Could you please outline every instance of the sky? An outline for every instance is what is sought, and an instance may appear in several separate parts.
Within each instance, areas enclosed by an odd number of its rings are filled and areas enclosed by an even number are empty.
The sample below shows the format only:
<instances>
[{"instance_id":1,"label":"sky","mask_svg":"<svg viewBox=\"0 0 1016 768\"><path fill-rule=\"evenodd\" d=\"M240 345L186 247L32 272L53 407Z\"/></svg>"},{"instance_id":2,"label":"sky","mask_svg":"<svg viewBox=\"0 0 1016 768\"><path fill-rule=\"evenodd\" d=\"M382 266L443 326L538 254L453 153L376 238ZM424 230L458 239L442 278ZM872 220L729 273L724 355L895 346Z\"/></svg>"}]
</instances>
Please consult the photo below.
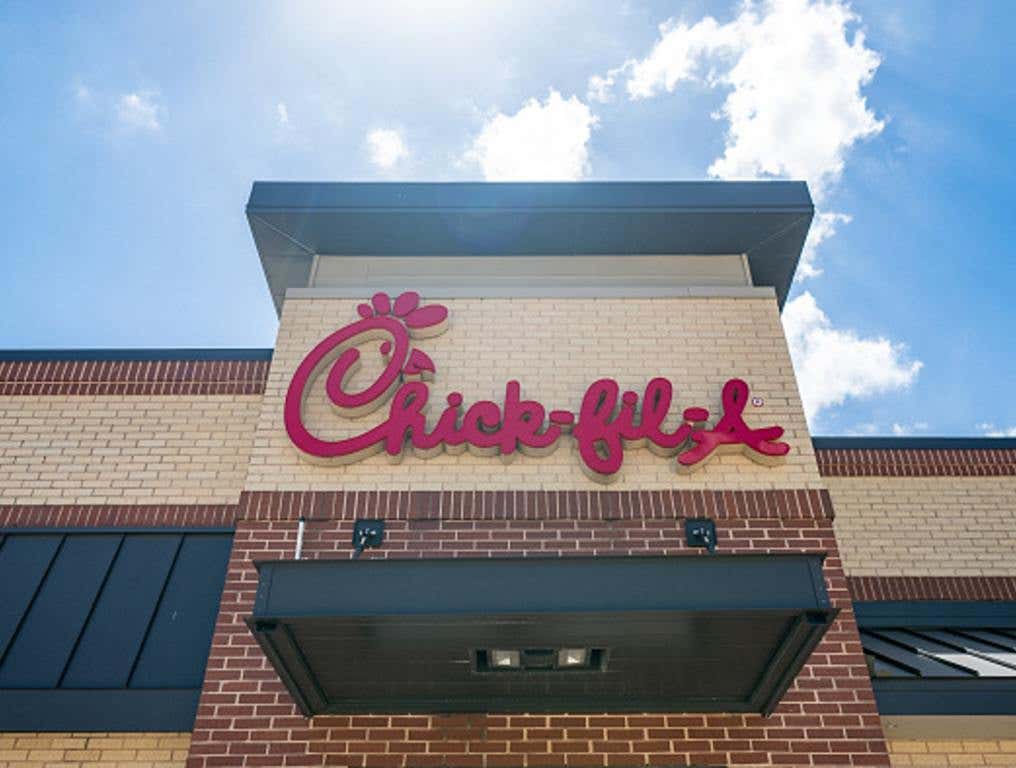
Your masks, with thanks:
<instances>
[{"instance_id":1,"label":"sky","mask_svg":"<svg viewBox=\"0 0 1016 768\"><path fill-rule=\"evenodd\" d=\"M812 433L834 435L1016 435L1016 332L1013 187L1016 158L1016 55L1008 37L1016 12L1012 3L773 0L769 2L627 2L496 0L244 3L44 3L9 0L0 5L0 219L4 296L0 309L0 348L272 347L278 324L243 212L253 180L510 180L805 179L816 203L816 217L783 319Z\"/></svg>"}]
</instances>

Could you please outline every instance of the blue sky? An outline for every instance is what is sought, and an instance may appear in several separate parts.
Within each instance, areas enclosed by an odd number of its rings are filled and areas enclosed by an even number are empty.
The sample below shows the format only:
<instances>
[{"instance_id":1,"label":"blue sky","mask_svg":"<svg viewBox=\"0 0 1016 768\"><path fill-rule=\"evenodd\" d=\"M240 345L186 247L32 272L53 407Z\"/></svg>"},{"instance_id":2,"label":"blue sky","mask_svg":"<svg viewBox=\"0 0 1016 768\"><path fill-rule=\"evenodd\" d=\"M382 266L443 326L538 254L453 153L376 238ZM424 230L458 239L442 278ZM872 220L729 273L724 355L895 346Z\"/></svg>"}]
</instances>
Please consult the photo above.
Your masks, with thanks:
<instances>
[{"instance_id":1,"label":"blue sky","mask_svg":"<svg viewBox=\"0 0 1016 768\"><path fill-rule=\"evenodd\" d=\"M809 180L828 235L809 249L810 275L797 282L785 318L814 433L973 435L1016 430L1013 289L1016 271L1011 254L1016 88L1011 79L1016 59L1006 34L1015 17L1011 3L772 2L460 2L55 4L6 2L0 10L0 159L5 172L0 200L6 297L0 309L0 347L273 346L276 320L242 211L252 180L447 180L497 178L673 179L794 177Z\"/></svg>"}]
</instances>

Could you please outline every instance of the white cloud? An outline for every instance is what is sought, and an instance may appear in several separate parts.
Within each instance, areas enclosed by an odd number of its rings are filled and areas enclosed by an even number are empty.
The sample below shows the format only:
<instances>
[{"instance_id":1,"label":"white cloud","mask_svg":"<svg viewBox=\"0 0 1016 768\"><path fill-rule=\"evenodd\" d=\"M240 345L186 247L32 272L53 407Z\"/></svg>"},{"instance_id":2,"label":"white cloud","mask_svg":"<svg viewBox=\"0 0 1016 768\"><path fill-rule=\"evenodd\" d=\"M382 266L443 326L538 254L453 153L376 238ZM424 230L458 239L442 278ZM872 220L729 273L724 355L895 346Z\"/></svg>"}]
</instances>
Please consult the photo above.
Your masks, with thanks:
<instances>
[{"instance_id":1,"label":"white cloud","mask_svg":"<svg viewBox=\"0 0 1016 768\"><path fill-rule=\"evenodd\" d=\"M287 105L283 102L278 102L276 106L276 113L278 122L280 126L288 126L290 122L289 114Z\"/></svg>"},{"instance_id":2,"label":"white cloud","mask_svg":"<svg viewBox=\"0 0 1016 768\"><path fill-rule=\"evenodd\" d=\"M646 58L630 60L605 76L590 78L590 93L602 99L622 74L626 76L625 86L630 99L644 99L675 90L681 82L692 81L729 90L716 118L729 122L724 153L709 166L709 175L726 179L750 179L762 177L789 177L807 180L817 199L821 199L843 170L845 154L856 142L879 133L884 125L868 107L860 89L871 81L881 61L877 53L866 47L863 32L848 33L848 28L858 17L840 0L812 3L805 0L770 0L763 5L748 2L733 21L722 24L709 16L690 26L672 19L660 25L660 37Z\"/></svg>"},{"instance_id":3,"label":"white cloud","mask_svg":"<svg viewBox=\"0 0 1016 768\"><path fill-rule=\"evenodd\" d=\"M863 32L849 30L859 19L844 1L770 0L761 3L748 0L734 19L724 24L708 16L691 25L671 18L660 25L658 41L644 58L633 58L606 73L589 78L587 99L608 102L617 84L623 82L629 99L638 100L674 92L682 83L692 82L728 92L714 118L728 123L724 152L709 165L708 174L723 179L786 177L806 180L815 199L821 203L842 173L847 153L859 141L878 134L885 126L868 107L861 89L871 81L881 61L878 53L866 47ZM835 234L837 227L850 221L849 215L823 210L815 218L797 273L799 281L822 274L817 265L817 245Z\"/></svg>"},{"instance_id":4,"label":"white cloud","mask_svg":"<svg viewBox=\"0 0 1016 768\"><path fill-rule=\"evenodd\" d=\"M159 132L162 126L160 118L164 110L158 102L158 94L153 91L138 91L130 93L122 94L117 101L116 110L117 117L121 124L130 129L143 130L151 132Z\"/></svg>"},{"instance_id":5,"label":"white cloud","mask_svg":"<svg viewBox=\"0 0 1016 768\"><path fill-rule=\"evenodd\" d=\"M891 427L892 433L895 436L905 436L910 435L916 432L922 432L927 431L929 425L925 422L915 422L908 425L894 422Z\"/></svg>"},{"instance_id":6,"label":"white cloud","mask_svg":"<svg viewBox=\"0 0 1016 768\"><path fill-rule=\"evenodd\" d=\"M851 436L868 436L878 434L878 425L872 422L864 422L852 428L847 429L846 433Z\"/></svg>"},{"instance_id":7,"label":"white cloud","mask_svg":"<svg viewBox=\"0 0 1016 768\"><path fill-rule=\"evenodd\" d=\"M880 425L874 422L863 422L845 430L845 434L852 436L873 436L887 433L884 428ZM894 422L890 427L889 431L895 436L905 436L913 434L917 432L926 432L929 427L929 423L922 421L918 421L910 424L905 424Z\"/></svg>"},{"instance_id":8,"label":"white cloud","mask_svg":"<svg viewBox=\"0 0 1016 768\"><path fill-rule=\"evenodd\" d=\"M708 175L723 179L792 178L805 180L819 204L841 176L848 153L857 142L880 133L884 125L869 108L861 91L872 79L881 61L877 53L866 47L863 32L849 30L859 19L842 0L768 0L762 3L747 1L733 20L723 24L708 16L691 25L674 19L661 24L658 41L644 58L631 60L589 81L589 98L605 101L620 82L632 101L674 92L685 82L726 90L724 101L713 117L727 123L724 150L708 167ZM843 404L848 398L865 398L911 386L923 364L906 359L905 345L883 338L862 338L853 330L836 328L808 292L785 305L783 318L807 415L810 421L823 409ZM817 262L817 248L852 219L848 214L824 210L815 216L798 269L799 280L821 275ZM917 428L896 423L894 432Z\"/></svg>"},{"instance_id":9,"label":"white cloud","mask_svg":"<svg viewBox=\"0 0 1016 768\"><path fill-rule=\"evenodd\" d=\"M835 235L840 225L849 224L852 220L851 215L834 212L820 212L815 215L810 228L795 275L795 279L801 280L822 275L822 270L816 266L818 245Z\"/></svg>"},{"instance_id":10,"label":"white cloud","mask_svg":"<svg viewBox=\"0 0 1016 768\"><path fill-rule=\"evenodd\" d=\"M375 129L368 132L366 139L370 161L381 169L388 170L392 168L401 161L409 158L409 149L402 135L399 131L391 129Z\"/></svg>"},{"instance_id":11,"label":"white cloud","mask_svg":"<svg viewBox=\"0 0 1016 768\"><path fill-rule=\"evenodd\" d=\"M578 180L589 173L588 144L597 119L588 106L575 96L565 99L557 91L551 90L545 100L530 99L513 115L498 113L487 120L464 157L465 161L479 166L484 178L489 181L554 180Z\"/></svg>"},{"instance_id":12,"label":"white cloud","mask_svg":"<svg viewBox=\"0 0 1016 768\"><path fill-rule=\"evenodd\" d=\"M84 107L89 107L93 105L94 99L91 89L83 83L77 82L74 88L74 94L77 104Z\"/></svg>"},{"instance_id":13,"label":"white cloud","mask_svg":"<svg viewBox=\"0 0 1016 768\"><path fill-rule=\"evenodd\" d=\"M616 76L620 70L616 69L609 71L605 76L594 75L589 78L587 89L587 101L605 103L612 101L612 94L616 81Z\"/></svg>"},{"instance_id":14,"label":"white cloud","mask_svg":"<svg viewBox=\"0 0 1016 768\"><path fill-rule=\"evenodd\" d=\"M632 101L675 91L683 81L727 91L722 106L712 117L727 122L724 151L709 165L708 174L721 179L795 178L805 180L819 205L841 176L850 150L860 141L880 134L885 124L869 109L861 88L870 83L882 60L877 53L866 47L863 32L851 30L859 20L844 0L746 0L736 18L724 24L708 16L691 25L672 19L660 25L660 36L648 55L589 78L587 99L606 103L621 82ZM905 345L883 337L864 338L851 329L836 328L807 291L784 307L783 319L809 422L824 409L842 404L849 398L866 398L910 387L922 368L922 362L908 359ZM797 272L798 280L820 276L817 249L853 218L846 213L820 209L812 224ZM924 430L928 424L892 424L895 435ZM876 424L862 424L861 432L875 432Z\"/></svg>"},{"instance_id":15,"label":"white cloud","mask_svg":"<svg viewBox=\"0 0 1016 768\"><path fill-rule=\"evenodd\" d=\"M808 291L785 305L783 321L807 417L810 423L822 409L843 404L847 398L865 398L910 387L923 366L921 361L908 360L905 345L882 338L861 338L853 330L836 329Z\"/></svg>"},{"instance_id":16,"label":"white cloud","mask_svg":"<svg viewBox=\"0 0 1016 768\"><path fill-rule=\"evenodd\" d=\"M622 72L627 74L626 90L631 99L643 99L655 96L662 90L673 92L680 82L698 80L712 86L727 82L725 73L705 67L711 56L729 69L736 60L736 54L743 51L749 44L748 33L759 24L752 6L747 6L733 22L721 24L711 17L707 17L690 27L672 18L659 25L660 37L647 57L640 60L633 59L608 74L608 79L614 80Z\"/></svg>"},{"instance_id":17,"label":"white cloud","mask_svg":"<svg viewBox=\"0 0 1016 768\"><path fill-rule=\"evenodd\" d=\"M859 90L871 80L881 60L875 52L865 47L863 33L857 32L849 42L845 26L856 18L845 4L836 3L808 5L801 0L784 0L770 5L764 18L746 36L748 43L740 59L726 77L733 88L721 110L731 124L725 154L710 167L710 174L725 178L751 178L760 175L784 175L808 180L817 199L821 199L829 184L836 181L842 172L845 154L856 141L879 133L884 126L868 108Z\"/></svg>"},{"instance_id":18,"label":"white cloud","mask_svg":"<svg viewBox=\"0 0 1016 768\"><path fill-rule=\"evenodd\" d=\"M986 437L1016 437L1016 426L1005 428L1006 427L999 428L991 423L981 423L976 426Z\"/></svg>"}]
</instances>

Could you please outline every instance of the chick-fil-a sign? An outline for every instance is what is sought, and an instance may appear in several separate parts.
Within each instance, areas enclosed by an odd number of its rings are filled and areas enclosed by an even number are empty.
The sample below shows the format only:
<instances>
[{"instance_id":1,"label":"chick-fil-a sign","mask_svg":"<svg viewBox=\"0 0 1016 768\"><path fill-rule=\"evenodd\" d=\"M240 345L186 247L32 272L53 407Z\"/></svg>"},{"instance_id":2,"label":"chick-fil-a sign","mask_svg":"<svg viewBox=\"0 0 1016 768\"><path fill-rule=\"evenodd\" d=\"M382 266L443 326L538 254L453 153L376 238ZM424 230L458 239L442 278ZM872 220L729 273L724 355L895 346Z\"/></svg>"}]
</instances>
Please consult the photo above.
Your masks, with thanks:
<instances>
[{"instance_id":1,"label":"chick-fil-a sign","mask_svg":"<svg viewBox=\"0 0 1016 768\"><path fill-rule=\"evenodd\" d=\"M465 406L461 393L451 391L435 424L428 425L424 414L430 394L427 382L437 370L430 357L412 345L412 341L439 335L448 328L448 309L440 305L420 306L419 294L407 291L393 301L383 292L357 307L360 319L325 337L300 363L290 383L284 404L284 421L289 437L306 459L321 462L351 463L382 451L399 459L409 445L417 456L428 457L443 451L455 454L465 450L482 455L547 455L567 433L576 440L583 467L592 478L607 483L619 474L626 449L644 446L662 456L677 456L678 470L694 470L719 451L734 449L763 464L779 461L789 452L789 444L777 441L785 431L780 426L750 429L741 416L749 399L748 385L740 379L728 379L722 390L723 415L708 429L709 410L697 406L684 409L682 422L670 432L663 425L673 400L673 385L665 378L652 378L641 395L631 391L621 392L616 380L604 378L592 383L585 392L577 415L567 410L550 410L536 401L522 399L519 381L507 381L502 404L483 400ZM390 401L387 419L357 436L329 441L312 435L303 420L304 405L316 374L327 369L324 392L339 416L350 418L370 413ZM354 391L348 385L360 362L359 346L380 339L380 352L387 365L367 387Z\"/></svg>"}]
</instances>

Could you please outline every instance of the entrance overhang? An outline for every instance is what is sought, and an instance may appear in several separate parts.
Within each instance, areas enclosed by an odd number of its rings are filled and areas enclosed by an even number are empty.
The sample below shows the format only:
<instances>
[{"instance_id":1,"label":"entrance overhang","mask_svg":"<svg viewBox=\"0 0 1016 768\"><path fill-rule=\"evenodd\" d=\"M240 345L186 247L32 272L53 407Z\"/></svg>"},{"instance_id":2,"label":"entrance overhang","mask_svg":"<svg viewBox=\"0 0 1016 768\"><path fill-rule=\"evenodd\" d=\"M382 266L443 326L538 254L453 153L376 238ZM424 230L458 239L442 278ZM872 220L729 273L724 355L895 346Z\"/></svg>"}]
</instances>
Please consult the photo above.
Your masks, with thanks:
<instances>
[{"instance_id":1,"label":"entrance overhang","mask_svg":"<svg viewBox=\"0 0 1016 768\"><path fill-rule=\"evenodd\" d=\"M254 610L247 623L304 714L383 712L755 712L770 714L836 615L825 590L819 554L755 556L607 557L263 562Z\"/></svg>"}]
</instances>

